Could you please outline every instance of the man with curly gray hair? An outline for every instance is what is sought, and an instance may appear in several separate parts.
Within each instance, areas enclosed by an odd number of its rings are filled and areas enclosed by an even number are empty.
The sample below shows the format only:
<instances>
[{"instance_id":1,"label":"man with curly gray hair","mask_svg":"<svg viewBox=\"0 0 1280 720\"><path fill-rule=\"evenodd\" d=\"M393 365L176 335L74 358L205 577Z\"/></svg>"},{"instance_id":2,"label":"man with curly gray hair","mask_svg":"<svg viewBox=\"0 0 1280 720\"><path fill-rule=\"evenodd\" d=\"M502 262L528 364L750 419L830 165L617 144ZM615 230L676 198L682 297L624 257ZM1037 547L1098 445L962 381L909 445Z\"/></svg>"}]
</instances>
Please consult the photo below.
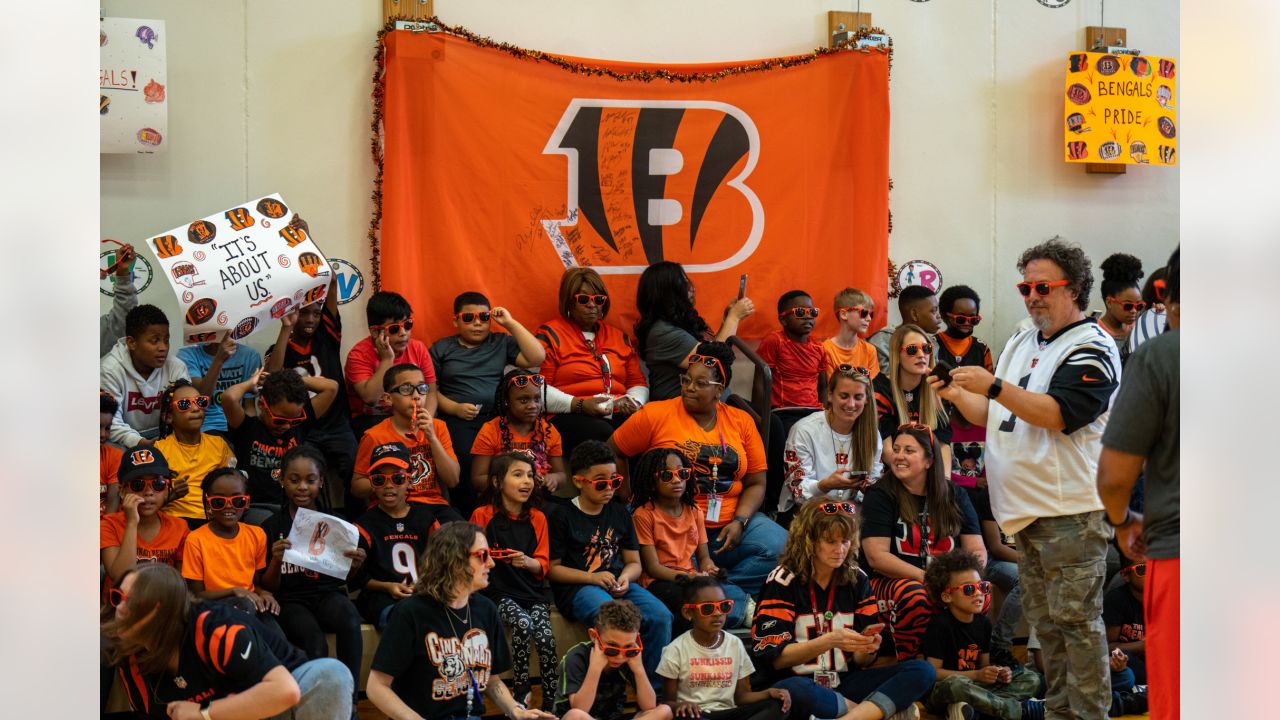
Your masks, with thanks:
<instances>
[{"instance_id":1,"label":"man with curly gray hair","mask_svg":"<svg viewBox=\"0 0 1280 720\"><path fill-rule=\"evenodd\" d=\"M1111 701L1105 629L1101 616L1107 545L1113 534L1094 485L1102 434L1120 378L1120 358L1114 342L1085 312L1093 282L1090 260L1079 247L1055 238L1025 250L1016 265L1024 278L1017 285L1033 325L1010 339L993 374L976 365L954 369L950 386L931 379L943 398L952 402L969 421L987 427L986 464L992 509L1003 531L1016 537L1025 614L1041 641L1047 677L1046 717L1052 718L1106 718Z\"/></svg>"}]
</instances>

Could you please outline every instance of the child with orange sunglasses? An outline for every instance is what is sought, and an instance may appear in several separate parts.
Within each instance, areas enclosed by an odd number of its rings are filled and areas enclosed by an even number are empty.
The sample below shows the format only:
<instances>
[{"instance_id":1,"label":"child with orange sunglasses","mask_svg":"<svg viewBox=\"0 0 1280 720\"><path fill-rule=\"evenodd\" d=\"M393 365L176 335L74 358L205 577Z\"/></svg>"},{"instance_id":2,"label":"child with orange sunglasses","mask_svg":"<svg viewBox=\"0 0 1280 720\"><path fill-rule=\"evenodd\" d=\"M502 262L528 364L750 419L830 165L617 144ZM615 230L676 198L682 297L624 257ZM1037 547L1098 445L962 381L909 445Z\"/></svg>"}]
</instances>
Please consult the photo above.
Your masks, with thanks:
<instances>
[{"instance_id":1,"label":"child with orange sunglasses","mask_svg":"<svg viewBox=\"0 0 1280 720\"><path fill-rule=\"evenodd\" d=\"M672 714L670 706L658 703L654 688L646 674L642 661L644 646L640 636L641 610L628 600L612 600L601 605L588 633L591 640L576 645L566 653L559 670L560 682L555 696L554 713L563 720L620 720L624 715L624 707L629 687L634 691L638 711L634 720L671 720Z\"/></svg>"},{"instance_id":2,"label":"child with orange sunglasses","mask_svg":"<svg viewBox=\"0 0 1280 720\"><path fill-rule=\"evenodd\" d=\"M124 452L120 462L119 485L122 498L120 511L105 514L100 521L100 554L107 574L106 587L107 592L140 562L168 564L176 568L180 566L185 542L189 532L185 522L160 510L171 495L173 473L163 453L157 448L139 447Z\"/></svg>"},{"instance_id":3,"label":"child with orange sunglasses","mask_svg":"<svg viewBox=\"0 0 1280 720\"><path fill-rule=\"evenodd\" d=\"M202 479L216 468L236 466L236 458L226 440L218 435L202 432L207 409L213 406L208 396L201 394L190 380L180 379L170 385L161 395L159 436L154 447L164 452L176 477L181 479L187 491L162 508L165 513L181 518L194 530L207 522L200 483L187 484L189 478Z\"/></svg>"},{"instance_id":4,"label":"child with orange sunglasses","mask_svg":"<svg viewBox=\"0 0 1280 720\"><path fill-rule=\"evenodd\" d=\"M275 476L285 452L302 442L315 418L325 413L336 396L338 386L336 380L311 376L304 377L291 369L269 374L260 369L247 380L229 388L223 393L221 401L237 456L237 466L248 474L248 493L258 502L280 505L284 494ZM247 414L241 404L246 393L256 388L258 393L254 403L256 415Z\"/></svg>"},{"instance_id":5,"label":"child with orange sunglasses","mask_svg":"<svg viewBox=\"0 0 1280 720\"><path fill-rule=\"evenodd\" d=\"M512 369L501 378L494 399L495 416L481 427L471 447L471 476L473 485L477 492L483 492L489 483L489 467L493 457L509 451L528 451L533 457L535 474L540 478L542 489L548 494L554 493L565 484L566 474L560 433L546 418L546 382L544 376L520 369Z\"/></svg>"}]
</instances>

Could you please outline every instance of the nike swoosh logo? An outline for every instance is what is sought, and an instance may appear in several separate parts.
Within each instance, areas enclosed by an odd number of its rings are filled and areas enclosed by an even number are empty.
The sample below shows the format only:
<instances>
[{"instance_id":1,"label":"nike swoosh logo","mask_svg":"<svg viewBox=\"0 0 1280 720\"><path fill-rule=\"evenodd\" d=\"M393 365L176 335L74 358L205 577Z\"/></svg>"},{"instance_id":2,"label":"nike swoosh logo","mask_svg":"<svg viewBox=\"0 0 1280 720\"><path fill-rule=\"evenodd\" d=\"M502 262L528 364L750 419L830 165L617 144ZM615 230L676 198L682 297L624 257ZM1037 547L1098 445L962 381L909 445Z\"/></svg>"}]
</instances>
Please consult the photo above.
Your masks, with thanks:
<instances>
[{"instance_id":1,"label":"nike swoosh logo","mask_svg":"<svg viewBox=\"0 0 1280 720\"><path fill-rule=\"evenodd\" d=\"M251 650L252 644L251 640L245 651L239 656L243 659L247 659Z\"/></svg>"},{"instance_id":2,"label":"nike swoosh logo","mask_svg":"<svg viewBox=\"0 0 1280 720\"><path fill-rule=\"evenodd\" d=\"M1081 377L1083 381L1091 382L1095 382L1101 379L1091 377L1085 374Z\"/></svg>"}]
</instances>

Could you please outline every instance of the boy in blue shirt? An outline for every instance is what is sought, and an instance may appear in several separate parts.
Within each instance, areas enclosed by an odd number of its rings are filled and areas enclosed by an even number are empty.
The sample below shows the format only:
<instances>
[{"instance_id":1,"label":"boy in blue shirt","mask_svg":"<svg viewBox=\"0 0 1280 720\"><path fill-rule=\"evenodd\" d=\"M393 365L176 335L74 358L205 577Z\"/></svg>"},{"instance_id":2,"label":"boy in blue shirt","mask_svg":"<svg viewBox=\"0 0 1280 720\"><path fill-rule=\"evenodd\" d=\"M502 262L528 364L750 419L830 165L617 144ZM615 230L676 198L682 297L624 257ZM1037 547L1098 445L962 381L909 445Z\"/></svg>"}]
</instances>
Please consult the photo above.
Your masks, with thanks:
<instances>
[{"instance_id":1,"label":"boy in blue shirt","mask_svg":"<svg viewBox=\"0 0 1280 720\"><path fill-rule=\"evenodd\" d=\"M262 357L256 349L235 342L228 331L223 334L221 341L182 347L177 354L186 366L191 376L192 383L201 395L210 397L212 401L206 410L201 432L226 435L229 431L225 415L221 407L221 396L225 390L248 379L262 367Z\"/></svg>"}]
</instances>

